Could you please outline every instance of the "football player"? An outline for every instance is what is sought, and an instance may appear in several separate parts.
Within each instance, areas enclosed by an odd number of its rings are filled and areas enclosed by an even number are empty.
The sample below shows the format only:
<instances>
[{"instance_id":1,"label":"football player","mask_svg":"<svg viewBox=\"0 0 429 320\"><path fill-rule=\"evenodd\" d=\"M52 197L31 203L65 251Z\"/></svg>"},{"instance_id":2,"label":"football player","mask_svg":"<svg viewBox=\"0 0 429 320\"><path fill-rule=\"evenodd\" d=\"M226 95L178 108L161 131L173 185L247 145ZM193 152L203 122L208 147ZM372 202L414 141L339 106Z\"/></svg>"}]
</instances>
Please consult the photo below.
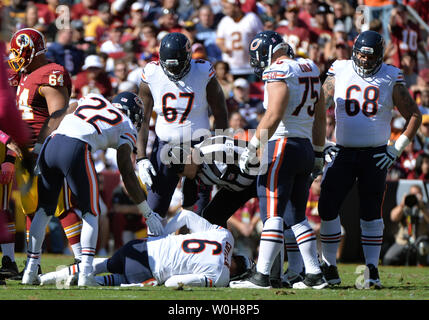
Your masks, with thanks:
<instances>
[{"instance_id":1,"label":"football player","mask_svg":"<svg viewBox=\"0 0 429 320\"><path fill-rule=\"evenodd\" d=\"M130 92L122 92L112 100L112 104L102 96L97 94L90 94L73 104L54 121L62 120L57 128L46 140L41 149L38 161L40 172L38 184L39 204L30 229L30 237L27 263L22 280L23 284L38 284L37 266L39 263L46 227L56 208L63 180L66 179L82 213L82 254L81 271L79 275L78 286L92 286L96 285L93 275L93 265L98 233L99 197L97 175L92 158L91 152L111 148L117 149L117 161L119 170L128 193L146 219L147 224L155 235L161 235L163 230L160 217L150 209L146 201L146 196L137 179L131 159L131 154L136 149L137 133L141 125L143 110L143 104L138 96Z\"/></svg>"},{"instance_id":2,"label":"football player","mask_svg":"<svg viewBox=\"0 0 429 320\"><path fill-rule=\"evenodd\" d=\"M248 257L232 255L235 240L229 230L212 224L192 211L183 210L173 217L165 227L163 236L130 241L109 258L95 258L94 263L94 274L108 273L112 274L94 277L98 284L104 286L113 286L126 285L145 286L164 285L168 287L177 287L181 285L200 287L226 287L231 279L238 279L250 272L253 266L253 262ZM40 276L41 284L45 285L66 282L73 284L73 279L83 270L80 263L58 271L45 274ZM191 233L184 235L171 234L183 226L187 226Z\"/></svg>"},{"instance_id":3,"label":"football player","mask_svg":"<svg viewBox=\"0 0 429 320\"><path fill-rule=\"evenodd\" d=\"M335 131L338 152L325 171L321 186L321 192L318 208L321 219L322 267L326 279L332 285L341 283L336 264L336 255L341 236L339 210L346 196L356 181L360 200L360 217L361 239L365 260L370 275L365 281L365 287L381 288L378 270L379 256L383 238L382 204L385 192L387 170L401 154L406 146L412 141L421 123L421 114L405 85L403 73L400 69L383 63L385 43L382 36L374 31L364 31L356 38L353 48L352 58L348 60L335 61L327 72L328 76L323 85L323 91L326 98L326 108L335 103L336 126ZM388 144L391 130L392 111L395 105L400 113L407 122L404 131L392 145Z\"/></svg>"},{"instance_id":4,"label":"football player","mask_svg":"<svg viewBox=\"0 0 429 320\"><path fill-rule=\"evenodd\" d=\"M44 55L47 50L44 36L39 31L29 28L18 30L10 39L10 58L8 62L11 69L20 75L19 81L16 90L16 100L23 119L29 126L31 130L31 146L36 157L44 140L38 141L39 132L46 119L54 112L67 107L71 91L71 80L69 74L63 66L48 61ZM71 207L70 194L66 185L63 189L56 214L60 220L74 253L75 259L79 259L81 254L80 237L82 222L75 210ZM37 193L37 179L34 179L31 190L21 197L22 208L27 218L27 237L31 221L38 204ZM28 175L18 173L17 180L19 186L29 183Z\"/></svg>"},{"instance_id":5,"label":"football player","mask_svg":"<svg viewBox=\"0 0 429 320\"><path fill-rule=\"evenodd\" d=\"M260 204L261 217L264 222L261 238L256 273L246 280L231 282L230 286L236 288L255 288L262 289L271 288L269 277L274 261L284 247L284 224L290 227L295 237L304 262L306 274L304 280L293 284L294 288L301 289L308 288L321 289L328 286L318 265L316 235L306 219L305 212L308 197L310 174L317 174L324 168L323 150L325 142L326 119L323 94L320 93L319 70L313 60L294 57L294 52L278 33L271 31L265 31L256 35L250 44L249 49L251 59L250 63L255 69L255 73L265 82L264 103L266 111L245 151L241 154L239 164L242 172L251 172L250 168L257 158L257 149L263 149L263 158L268 160L268 170L259 172L257 179L257 192ZM263 138L265 134L269 139L266 146Z\"/></svg>"},{"instance_id":6,"label":"football player","mask_svg":"<svg viewBox=\"0 0 429 320\"><path fill-rule=\"evenodd\" d=\"M142 82L139 93L145 105L145 115L143 125L144 130L139 132L137 163L139 175L142 182L151 188L148 191L148 202L151 208L164 217L167 211L174 191L177 185L179 178L172 170L162 163L160 156L161 151L167 143L188 143L192 145L201 142L204 137L210 134L209 111L213 114L216 129L227 129L227 116L226 105L221 87L216 78L212 64L208 61L191 59L191 45L189 39L181 33L170 33L163 38L159 50L160 60L146 65L142 74ZM153 110L157 115L155 127L156 138L150 160L146 156L146 150L149 122ZM209 200L211 189L205 189L199 193L198 210L202 209Z\"/></svg>"}]
</instances>

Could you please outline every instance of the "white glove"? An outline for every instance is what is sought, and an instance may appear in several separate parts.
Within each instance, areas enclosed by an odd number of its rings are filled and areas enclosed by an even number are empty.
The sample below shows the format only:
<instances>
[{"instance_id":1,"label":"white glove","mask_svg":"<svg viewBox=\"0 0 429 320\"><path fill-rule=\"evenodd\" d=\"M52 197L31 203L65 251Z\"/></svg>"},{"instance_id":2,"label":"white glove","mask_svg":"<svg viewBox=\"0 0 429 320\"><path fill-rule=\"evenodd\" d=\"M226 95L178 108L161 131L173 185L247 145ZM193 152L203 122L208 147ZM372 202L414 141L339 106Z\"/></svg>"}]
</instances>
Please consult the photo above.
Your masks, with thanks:
<instances>
[{"instance_id":1,"label":"white glove","mask_svg":"<svg viewBox=\"0 0 429 320\"><path fill-rule=\"evenodd\" d=\"M143 158L137 162L137 166L139 177L141 181L141 182L150 187L152 186L153 182L151 176L151 174L156 177L156 172L152 164L149 159L145 158Z\"/></svg>"},{"instance_id":2,"label":"white glove","mask_svg":"<svg viewBox=\"0 0 429 320\"><path fill-rule=\"evenodd\" d=\"M384 153L375 154L372 158L382 158L377 162L376 166L380 168L382 170L386 168L388 170L398 157L399 156L399 152L392 146L387 146L386 148L386 152Z\"/></svg>"},{"instance_id":3,"label":"white glove","mask_svg":"<svg viewBox=\"0 0 429 320\"><path fill-rule=\"evenodd\" d=\"M329 141L325 144L323 152L325 159L326 162L329 163L333 161L339 151L339 149L335 144L335 143Z\"/></svg>"},{"instance_id":4,"label":"white glove","mask_svg":"<svg viewBox=\"0 0 429 320\"><path fill-rule=\"evenodd\" d=\"M163 234L164 228L162 224L162 220L161 216L153 211L146 216L146 223L149 230L148 231L148 235L149 233L153 235L158 236Z\"/></svg>"},{"instance_id":5,"label":"white glove","mask_svg":"<svg viewBox=\"0 0 429 320\"><path fill-rule=\"evenodd\" d=\"M245 149L241 155L239 161L239 167L242 173L243 173L251 175L257 175L259 170L258 171L259 165L259 160L256 153L257 150L254 147L250 146L245 148Z\"/></svg>"}]
</instances>

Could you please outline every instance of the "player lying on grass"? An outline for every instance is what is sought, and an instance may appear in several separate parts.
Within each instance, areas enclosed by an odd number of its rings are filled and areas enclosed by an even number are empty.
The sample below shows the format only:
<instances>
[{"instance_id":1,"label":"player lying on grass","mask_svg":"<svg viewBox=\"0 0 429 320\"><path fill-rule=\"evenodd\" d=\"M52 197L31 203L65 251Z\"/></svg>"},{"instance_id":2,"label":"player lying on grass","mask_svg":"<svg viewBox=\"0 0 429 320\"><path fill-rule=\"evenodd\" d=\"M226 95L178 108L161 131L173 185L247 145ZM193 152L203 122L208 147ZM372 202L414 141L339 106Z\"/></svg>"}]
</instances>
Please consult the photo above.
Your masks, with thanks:
<instances>
[{"instance_id":1,"label":"player lying on grass","mask_svg":"<svg viewBox=\"0 0 429 320\"><path fill-rule=\"evenodd\" d=\"M181 284L190 286L203 287L227 287L230 280L241 278L249 272L253 265L249 258L242 256L233 256L234 239L229 230L213 224L189 210L183 210L171 219L165 227L163 236L134 240L129 242L121 248L110 258L95 258L93 263L94 274L111 273L107 275L95 276L97 283L103 286L116 286L125 284L135 284L140 286L151 285L164 285L168 287L175 287ZM80 264L76 264L55 272L51 272L40 276L40 281L42 285L54 284L64 282L74 284L80 269ZM185 225L190 230L190 234L180 235L171 234Z\"/></svg>"}]
</instances>

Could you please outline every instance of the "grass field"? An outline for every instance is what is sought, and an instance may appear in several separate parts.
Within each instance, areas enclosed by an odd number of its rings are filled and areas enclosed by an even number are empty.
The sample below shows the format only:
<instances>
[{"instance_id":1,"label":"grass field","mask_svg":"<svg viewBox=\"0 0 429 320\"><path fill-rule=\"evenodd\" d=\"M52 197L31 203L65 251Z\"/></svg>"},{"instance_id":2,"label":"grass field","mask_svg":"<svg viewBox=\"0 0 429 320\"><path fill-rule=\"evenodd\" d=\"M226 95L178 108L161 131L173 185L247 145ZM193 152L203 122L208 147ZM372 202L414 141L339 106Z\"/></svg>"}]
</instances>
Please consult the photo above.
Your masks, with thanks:
<instances>
[{"instance_id":1,"label":"grass field","mask_svg":"<svg viewBox=\"0 0 429 320\"><path fill-rule=\"evenodd\" d=\"M0 300L111 300L190 300L429 300L429 267L387 267L381 266L379 270L380 276L384 289L378 290L357 289L354 285L362 283L363 273L357 264L339 264L339 271L342 278L342 284L334 289L312 290L279 289L261 290L238 289L224 288L184 288L180 290L162 287L136 288L128 288L108 287L79 289L75 286L68 289L57 289L55 285L51 286L24 286L18 281L7 280L6 286L0 286ZM69 256L44 254L42 258L42 268L43 272L53 271L59 265L67 265L73 262L73 258ZM25 256L18 253L16 258L20 271L25 263Z\"/></svg>"}]
</instances>

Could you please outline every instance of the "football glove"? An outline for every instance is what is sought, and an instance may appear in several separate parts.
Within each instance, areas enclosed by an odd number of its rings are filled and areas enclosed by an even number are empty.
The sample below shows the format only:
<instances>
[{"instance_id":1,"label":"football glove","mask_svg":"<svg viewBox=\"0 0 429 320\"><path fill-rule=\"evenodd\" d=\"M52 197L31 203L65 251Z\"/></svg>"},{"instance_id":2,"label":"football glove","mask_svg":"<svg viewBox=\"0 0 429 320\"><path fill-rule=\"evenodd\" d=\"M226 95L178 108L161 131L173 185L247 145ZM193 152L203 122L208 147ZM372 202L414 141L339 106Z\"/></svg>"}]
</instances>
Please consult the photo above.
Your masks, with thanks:
<instances>
[{"instance_id":1,"label":"football glove","mask_svg":"<svg viewBox=\"0 0 429 320\"><path fill-rule=\"evenodd\" d=\"M336 156L339 151L339 148L333 142L327 141L325 144L323 152L324 154L325 161L328 163L332 162Z\"/></svg>"},{"instance_id":2,"label":"football glove","mask_svg":"<svg viewBox=\"0 0 429 320\"><path fill-rule=\"evenodd\" d=\"M163 233L164 228L162 224L162 219L160 215L152 211L146 216L145 216L148 229L148 234L150 234L156 236L162 235Z\"/></svg>"},{"instance_id":3,"label":"football glove","mask_svg":"<svg viewBox=\"0 0 429 320\"><path fill-rule=\"evenodd\" d=\"M143 158L137 162L137 166L139 177L142 183L150 187L152 186L153 182L151 176L151 174L156 177L156 172L152 164L149 159L145 158Z\"/></svg>"},{"instance_id":4,"label":"football glove","mask_svg":"<svg viewBox=\"0 0 429 320\"><path fill-rule=\"evenodd\" d=\"M373 158L380 158L376 165L378 167L382 170L385 169L389 169L394 162L395 162L399 155L399 152L392 146L387 146L386 148L386 152L377 154L374 155Z\"/></svg>"},{"instance_id":5,"label":"football glove","mask_svg":"<svg viewBox=\"0 0 429 320\"><path fill-rule=\"evenodd\" d=\"M251 175L258 175L259 161L257 154L257 150L252 146L250 144L248 148L247 146L241 155L239 161L239 167L242 173L248 174Z\"/></svg>"},{"instance_id":6,"label":"football glove","mask_svg":"<svg viewBox=\"0 0 429 320\"><path fill-rule=\"evenodd\" d=\"M12 182L15 172L15 166L13 163L9 162L5 162L1 164L0 179L0 184L6 185Z\"/></svg>"}]
</instances>

